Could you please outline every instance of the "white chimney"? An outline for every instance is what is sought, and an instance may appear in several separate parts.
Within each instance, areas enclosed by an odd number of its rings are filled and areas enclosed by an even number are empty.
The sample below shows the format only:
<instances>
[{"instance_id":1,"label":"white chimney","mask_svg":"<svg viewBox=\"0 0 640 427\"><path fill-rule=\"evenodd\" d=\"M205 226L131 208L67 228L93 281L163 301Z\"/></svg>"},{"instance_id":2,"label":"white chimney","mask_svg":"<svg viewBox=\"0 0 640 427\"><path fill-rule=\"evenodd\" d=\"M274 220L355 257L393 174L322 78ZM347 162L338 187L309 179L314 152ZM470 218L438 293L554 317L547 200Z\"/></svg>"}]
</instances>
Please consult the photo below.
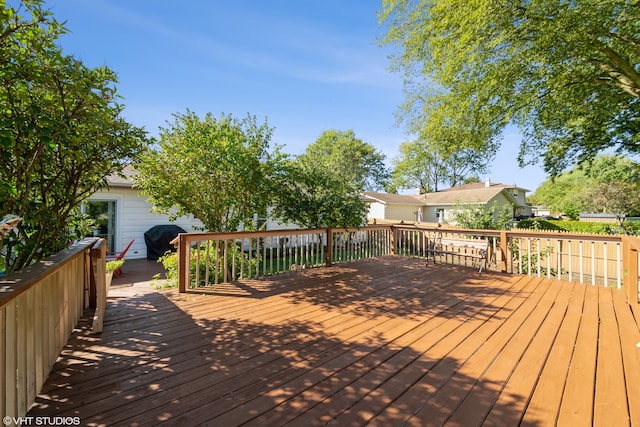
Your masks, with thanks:
<instances>
[{"instance_id":1,"label":"white chimney","mask_svg":"<svg viewBox=\"0 0 640 427\"><path fill-rule=\"evenodd\" d=\"M491 183L489 178L487 177L485 181L485 187L488 188L490 187Z\"/></svg>"}]
</instances>

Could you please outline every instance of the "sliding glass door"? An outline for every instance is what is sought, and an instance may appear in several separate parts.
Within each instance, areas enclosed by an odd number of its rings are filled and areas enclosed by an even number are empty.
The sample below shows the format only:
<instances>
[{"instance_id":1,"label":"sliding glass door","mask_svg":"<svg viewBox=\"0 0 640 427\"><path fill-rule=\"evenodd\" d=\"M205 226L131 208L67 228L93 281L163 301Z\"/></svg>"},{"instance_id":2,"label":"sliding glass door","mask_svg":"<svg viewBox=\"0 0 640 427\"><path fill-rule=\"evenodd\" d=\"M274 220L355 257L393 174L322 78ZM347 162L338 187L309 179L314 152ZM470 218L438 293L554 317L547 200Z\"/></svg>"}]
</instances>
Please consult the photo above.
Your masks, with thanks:
<instances>
[{"instance_id":1,"label":"sliding glass door","mask_svg":"<svg viewBox=\"0 0 640 427\"><path fill-rule=\"evenodd\" d=\"M97 228L94 232L94 236L105 238L107 242L108 250L111 251L116 251L115 243L116 225L116 200L88 200L84 207L85 213L87 214L95 221Z\"/></svg>"}]
</instances>

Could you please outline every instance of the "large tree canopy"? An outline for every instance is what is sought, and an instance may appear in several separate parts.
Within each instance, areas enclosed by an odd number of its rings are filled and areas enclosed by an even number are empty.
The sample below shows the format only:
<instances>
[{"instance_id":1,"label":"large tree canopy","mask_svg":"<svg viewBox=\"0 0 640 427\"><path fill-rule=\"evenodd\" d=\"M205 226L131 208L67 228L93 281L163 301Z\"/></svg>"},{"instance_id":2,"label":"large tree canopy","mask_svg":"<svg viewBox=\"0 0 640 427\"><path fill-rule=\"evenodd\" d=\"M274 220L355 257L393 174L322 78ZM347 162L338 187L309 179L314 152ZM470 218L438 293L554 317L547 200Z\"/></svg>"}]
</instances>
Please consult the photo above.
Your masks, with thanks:
<instances>
[{"instance_id":1,"label":"large tree canopy","mask_svg":"<svg viewBox=\"0 0 640 427\"><path fill-rule=\"evenodd\" d=\"M295 160L290 160L284 166L273 181L273 185L277 189L272 214L276 217L299 226L308 228L331 227L359 227L365 220L367 208L361 197L361 189L352 182L343 178L340 174L317 164L300 162Z\"/></svg>"},{"instance_id":2,"label":"large tree canopy","mask_svg":"<svg viewBox=\"0 0 640 427\"><path fill-rule=\"evenodd\" d=\"M614 147L623 152L636 153L640 151L640 10L637 0L593 0L589 1L531 0L516 2L498 2L494 0L384 0L380 18L389 28L384 41L399 48L394 65L406 74L406 101L402 115L408 124L410 131L435 140L444 147L484 149L499 140L502 131L509 123L518 125L523 135L520 164L535 162L539 156L543 157L545 170L554 176L575 162L591 158L604 149Z\"/></svg>"},{"instance_id":3,"label":"large tree canopy","mask_svg":"<svg viewBox=\"0 0 640 427\"><path fill-rule=\"evenodd\" d=\"M105 177L121 171L125 162L143 149L146 144L144 131L131 125L122 119L123 106L117 103L116 74L106 67L88 68L72 56L65 55L55 41L66 30L42 6L40 0L23 0L14 7L3 3L0 12L0 141L0 217L15 215L25 218L20 226L2 241L0 268L9 272L20 269L63 248L76 236L70 233L74 214L81 201L106 184Z\"/></svg>"},{"instance_id":4,"label":"large tree canopy","mask_svg":"<svg viewBox=\"0 0 640 427\"><path fill-rule=\"evenodd\" d=\"M160 131L159 149L149 149L136 166L140 173L137 179L137 184L147 196L157 211L169 213L174 217L190 214L202 221L207 230L213 232L236 231L242 223L247 227L253 222L254 214L266 212L275 190L270 181L275 174L282 157L278 148L271 150L270 142L273 131L266 123L258 124L255 117L248 115L242 121L224 113L218 120L209 112L202 118L188 110L185 114L174 114L174 121Z\"/></svg>"},{"instance_id":5,"label":"large tree canopy","mask_svg":"<svg viewBox=\"0 0 640 427\"><path fill-rule=\"evenodd\" d=\"M303 154L298 157L298 162L313 167L320 166L340 176L342 180L351 182L362 190L375 191L384 188L389 178L389 172L384 163L385 156L376 150L372 145L357 138L352 130L342 131L328 130L323 132L316 141L308 146Z\"/></svg>"},{"instance_id":6,"label":"large tree canopy","mask_svg":"<svg viewBox=\"0 0 640 427\"><path fill-rule=\"evenodd\" d=\"M493 157L491 152L480 153L470 148L444 155L428 141L418 140L411 142L403 143L400 147L400 155L395 159L390 188L394 190L414 188L420 189L420 194L438 190L443 183L451 187L465 183L479 180L479 175L487 172L488 165Z\"/></svg>"},{"instance_id":7,"label":"large tree canopy","mask_svg":"<svg viewBox=\"0 0 640 427\"><path fill-rule=\"evenodd\" d=\"M305 227L350 227L363 225L367 208L361 197L361 191L380 189L387 183L389 174L384 164L384 156L375 150L373 146L358 139L352 130L344 131L329 130L323 132L316 142L308 146L304 153L285 163L279 174L274 175L273 186L277 189L272 214L280 219Z\"/></svg>"}]
</instances>

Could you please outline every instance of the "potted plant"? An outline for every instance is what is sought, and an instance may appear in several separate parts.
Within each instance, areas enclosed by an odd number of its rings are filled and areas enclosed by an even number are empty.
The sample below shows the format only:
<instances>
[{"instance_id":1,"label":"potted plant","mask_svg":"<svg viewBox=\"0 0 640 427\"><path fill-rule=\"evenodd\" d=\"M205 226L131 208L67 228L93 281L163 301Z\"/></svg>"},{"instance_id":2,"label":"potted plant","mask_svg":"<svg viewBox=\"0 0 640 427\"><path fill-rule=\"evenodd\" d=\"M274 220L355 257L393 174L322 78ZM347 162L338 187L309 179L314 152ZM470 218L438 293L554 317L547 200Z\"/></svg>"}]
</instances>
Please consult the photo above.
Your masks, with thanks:
<instances>
[{"instance_id":1,"label":"potted plant","mask_svg":"<svg viewBox=\"0 0 640 427\"><path fill-rule=\"evenodd\" d=\"M125 261L126 260L112 260L106 262L106 281L107 289L108 289L111 283L114 273L115 272L120 270L123 265Z\"/></svg>"}]
</instances>

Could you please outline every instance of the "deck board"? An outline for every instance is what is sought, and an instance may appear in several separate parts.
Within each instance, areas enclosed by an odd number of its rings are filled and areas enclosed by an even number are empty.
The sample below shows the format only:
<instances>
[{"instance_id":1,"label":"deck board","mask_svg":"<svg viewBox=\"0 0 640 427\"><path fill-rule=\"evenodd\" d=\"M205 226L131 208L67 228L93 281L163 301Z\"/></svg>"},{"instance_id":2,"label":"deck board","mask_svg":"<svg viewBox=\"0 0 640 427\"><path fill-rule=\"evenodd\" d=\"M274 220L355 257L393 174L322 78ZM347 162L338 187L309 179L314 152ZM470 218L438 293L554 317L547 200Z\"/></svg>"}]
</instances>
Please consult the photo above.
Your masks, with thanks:
<instances>
[{"instance_id":1,"label":"deck board","mask_svg":"<svg viewBox=\"0 0 640 427\"><path fill-rule=\"evenodd\" d=\"M159 292L134 286L111 291L102 335L90 336L88 322L78 326L28 415L79 416L83 425L337 425L621 425L640 425L637 401L640 394L640 331L635 311L627 305L623 291L544 279L488 272L479 277L473 268L438 264L425 271L423 261L394 255L323 268L302 270L273 277L220 285L210 290L179 294L173 290Z\"/></svg>"}]
</instances>

